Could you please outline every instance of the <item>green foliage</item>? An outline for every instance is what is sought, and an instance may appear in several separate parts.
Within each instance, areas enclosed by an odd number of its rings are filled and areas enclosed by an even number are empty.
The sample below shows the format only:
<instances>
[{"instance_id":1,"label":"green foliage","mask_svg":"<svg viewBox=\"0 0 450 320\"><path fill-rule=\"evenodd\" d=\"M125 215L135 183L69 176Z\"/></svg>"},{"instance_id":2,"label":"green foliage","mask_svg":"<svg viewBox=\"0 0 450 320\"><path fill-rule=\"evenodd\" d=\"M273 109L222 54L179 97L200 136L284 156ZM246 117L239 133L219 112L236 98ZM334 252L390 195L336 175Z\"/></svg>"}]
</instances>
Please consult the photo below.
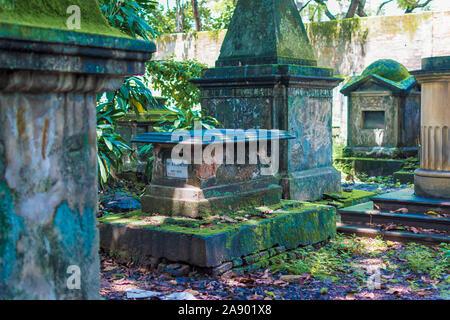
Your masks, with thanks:
<instances>
[{"instance_id":1,"label":"green foliage","mask_svg":"<svg viewBox=\"0 0 450 320\"><path fill-rule=\"evenodd\" d=\"M270 267L273 272L279 272L293 274L310 274L319 279L330 277L334 280L338 280L338 274L351 272L350 266L346 262L355 255L361 255L364 251L362 244L354 237L346 237L339 234L330 243L318 249L311 246L295 250L296 259L279 259L275 264Z\"/></svg>"},{"instance_id":2,"label":"green foliage","mask_svg":"<svg viewBox=\"0 0 450 320\"><path fill-rule=\"evenodd\" d=\"M409 13L414 11L417 8L423 8L427 9L427 5L433 0L396 0L397 2L398 7L405 10L405 12Z\"/></svg>"},{"instance_id":3,"label":"green foliage","mask_svg":"<svg viewBox=\"0 0 450 320\"><path fill-rule=\"evenodd\" d=\"M194 60L175 61L172 57L164 60L148 62L146 76L153 89L160 90L162 95L168 98L166 108L171 111L170 118L175 116L175 120L168 119L168 115L162 117L159 126L155 127L155 131L192 130L196 121L199 121L204 128L209 129L219 125L216 119L203 115L199 107L200 103L200 91L195 85L190 82L191 79L200 77L202 72L207 66Z\"/></svg>"},{"instance_id":4,"label":"green foliage","mask_svg":"<svg viewBox=\"0 0 450 320\"><path fill-rule=\"evenodd\" d=\"M162 117L161 118L158 126L155 126L153 129L158 132L164 132L178 130L189 130L205 128L206 129L213 129L222 125L214 118L209 116L204 115L201 110L189 109L181 109L171 106L166 106L167 110L172 111L172 113ZM175 120L171 119L175 116Z\"/></svg>"},{"instance_id":5,"label":"green foliage","mask_svg":"<svg viewBox=\"0 0 450 320\"><path fill-rule=\"evenodd\" d=\"M133 156L131 152L132 149L116 131L117 125L117 120L124 116L126 112L131 110L137 113L141 113L149 106L156 104L156 100L152 97L150 90L146 86L141 77L134 76L125 79L123 84L116 92L107 92L98 96L97 103L97 133L98 155L98 165L100 185L103 187L110 177L115 178L115 172L121 170L123 163L123 156L126 154Z\"/></svg>"},{"instance_id":6,"label":"green foliage","mask_svg":"<svg viewBox=\"0 0 450 320\"><path fill-rule=\"evenodd\" d=\"M146 15L156 8L158 2L151 0L124 0L120 1L112 0L98 0L103 13L110 25L135 38L141 38L145 40L149 40L153 38L156 38L157 34L154 29L150 26L146 20Z\"/></svg>"},{"instance_id":7,"label":"green foliage","mask_svg":"<svg viewBox=\"0 0 450 320\"><path fill-rule=\"evenodd\" d=\"M167 98L169 104L181 109L192 109L200 103L200 90L189 80L200 77L203 69L207 68L207 66L194 60L175 61L172 57L167 59L158 61L154 60L147 62L147 72L146 76L153 89L161 90L161 95Z\"/></svg>"},{"instance_id":8,"label":"green foliage","mask_svg":"<svg viewBox=\"0 0 450 320\"><path fill-rule=\"evenodd\" d=\"M216 1L211 7L208 3L212 1L200 0L198 3L199 14L201 22L202 31L213 31L225 29L227 28L231 20L237 1L238 0L230 0ZM148 22L158 34L168 34L176 32L176 8L174 7L166 10L162 5L158 5L155 10L151 12L145 17ZM195 25L193 11L190 1L187 1L182 4L181 9L182 13L181 17L182 25L182 31L185 32L195 31Z\"/></svg>"},{"instance_id":9,"label":"green foliage","mask_svg":"<svg viewBox=\"0 0 450 320\"><path fill-rule=\"evenodd\" d=\"M98 155L97 155L99 179L100 185L103 187L110 177L115 177L114 172L122 167L122 158L126 152L132 151L131 149L125 142L122 137L116 133L116 121L126 113L122 110L111 107L109 105L99 104L97 107L97 135Z\"/></svg>"},{"instance_id":10,"label":"green foliage","mask_svg":"<svg viewBox=\"0 0 450 320\"><path fill-rule=\"evenodd\" d=\"M98 96L97 103L97 121L98 167L100 186L103 186L111 177L115 179L115 172L120 170L123 165L123 156L126 154L133 156L132 149L116 131L117 125L117 120L124 116L126 112L133 111L137 114L144 112L150 106L156 105L156 101L152 96L151 92L144 81L143 77L133 76L125 79L121 87L116 92L108 92ZM144 19L156 6L157 2L150 0L137 0L133 1L129 0L122 1L108 0L99 0L101 7L103 13L110 25L135 38L140 38L147 40L156 37L156 33Z\"/></svg>"},{"instance_id":11,"label":"green foliage","mask_svg":"<svg viewBox=\"0 0 450 320\"><path fill-rule=\"evenodd\" d=\"M148 144L143 146L138 149L138 156L141 157L145 157L147 160L146 166L144 174L147 180L150 181L151 179L153 164L154 157L153 156L153 144Z\"/></svg>"},{"instance_id":12,"label":"green foliage","mask_svg":"<svg viewBox=\"0 0 450 320\"><path fill-rule=\"evenodd\" d=\"M237 0L224 0L218 2L215 8L215 10L218 14L217 18L212 18L211 20L210 29L208 30L216 30L227 29L231 21L237 2Z\"/></svg>"},{"instance_id":13,"label":"green foliage","mask_svg":"<svg viewBox=\"0 0 450 320\"><path fill-rule=\"evenodd\" d=\"M408 261L407 263L412 271L418 273L422 273L430 275L434 279L439 279L450 273L450 244L446 244L444 243L435 248L428 247L417 243L411 243L406 245L405 250L400 256Z\"/></svg>"}]
</instances>

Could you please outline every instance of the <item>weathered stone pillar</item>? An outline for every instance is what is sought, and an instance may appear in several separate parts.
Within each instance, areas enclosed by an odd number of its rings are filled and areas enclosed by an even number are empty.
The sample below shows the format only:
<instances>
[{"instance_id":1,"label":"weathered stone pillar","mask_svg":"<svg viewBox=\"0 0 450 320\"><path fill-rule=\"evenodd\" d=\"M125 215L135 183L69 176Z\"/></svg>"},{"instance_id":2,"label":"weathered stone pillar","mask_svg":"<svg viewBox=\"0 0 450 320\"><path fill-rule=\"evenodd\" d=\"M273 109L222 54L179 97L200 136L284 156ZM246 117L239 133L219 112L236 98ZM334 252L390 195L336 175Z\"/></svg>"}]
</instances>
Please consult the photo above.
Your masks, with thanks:
<instances>
[{"instance_id":1,"label":"weathered stone pillar","mask_svg":"<svg viewBox=\"0 0 450 320\"><path fill-rule=\"evenodd\" d=\"M0 22L0 299L95 299L99 297L99 278L98 233L96 225L97 194L96 103L96 93L118 89L125 75L144 73L145 63L156 49L153 43L131 40L116 31L109 29L95 1L84 1L89 9L90 23L99 23L98 32L105 30L117 37L3 23ZM47 9L53 5L44 1L39 4ZM26 2L18 2L19 7Z\"/></svg>"},{"instance_id":2,"label":"weathered stone pillar","mask_svg":"<svg viewBox=\"0 0 450 320\"><path fill-rule=\"evenodd\" d=\"M416 195L425 197L450 199L450 56L442 57L428 58L422 59L422 70L413 73L418 81L422 84L421 121L421 150L420 169L416 170L414 179Z\"/></svg>"},{"instance_id":3,"label":"weathered stone pillar","mask_svg":"<svg viewBox=\"0 0 450 320\"><path fill-rule=\"evenodd\" d=\"M225 128L258 129L278 129L285 130L297 137L280 147L280 165L284 197L297 200L318 199L326 192L340 192L340 174L332 166L332 91L342 79L334 77L332 69L318 67L313 51L297 8L292 0L239 0L221 49L221 53L215 68L204 70L202 78L192 81L201 89L202 99L202 109L208 114L217 118Z\"/></svg>"}]
</instances>

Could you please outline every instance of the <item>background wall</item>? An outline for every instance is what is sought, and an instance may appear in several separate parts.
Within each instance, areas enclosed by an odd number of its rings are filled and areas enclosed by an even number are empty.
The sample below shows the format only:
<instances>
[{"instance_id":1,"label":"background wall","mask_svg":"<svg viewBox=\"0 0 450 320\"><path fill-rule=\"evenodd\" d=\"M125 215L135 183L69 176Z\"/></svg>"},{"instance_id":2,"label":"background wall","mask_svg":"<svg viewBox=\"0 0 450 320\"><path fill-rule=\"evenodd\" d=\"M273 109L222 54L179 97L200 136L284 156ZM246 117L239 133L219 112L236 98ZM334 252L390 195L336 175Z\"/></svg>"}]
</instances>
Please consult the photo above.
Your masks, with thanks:
<instances>
[{"instance_id":1,"label":"background wall","mask_svg":"<svg viewBox=\"0 0 450 320\"><path fill-rule=\"evenodd\" d=\"M319 65L334 68L335 73L346 77L360 74L370 64L379 59L393 59L405 65L408 70L420 69L422 57L450 55L450 11L393 16L382 16L313 23L306 24L309 37L315 50ZM164 36L157 41L158 51L154 59L160 59L172 55L177 59L195 59L212 67L219 56L221 45L227 30L216 32L204 32L185 34L173 34ZM347 128L347 104L346 97L341 94L339 86L334 93L333 118L333 126L340 127L341 136L345 139Z\"/></svg>"}]
</instances>

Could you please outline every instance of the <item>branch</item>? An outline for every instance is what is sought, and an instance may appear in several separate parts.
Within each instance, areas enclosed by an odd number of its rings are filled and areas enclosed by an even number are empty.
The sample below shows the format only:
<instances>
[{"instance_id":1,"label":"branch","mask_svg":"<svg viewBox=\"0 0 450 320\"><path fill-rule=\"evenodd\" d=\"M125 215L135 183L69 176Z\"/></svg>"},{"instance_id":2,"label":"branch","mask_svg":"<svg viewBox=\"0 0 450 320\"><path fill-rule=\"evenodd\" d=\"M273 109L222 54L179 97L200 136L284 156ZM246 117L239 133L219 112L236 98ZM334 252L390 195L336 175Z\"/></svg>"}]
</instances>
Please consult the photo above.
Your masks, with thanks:
<instances>
[{"instance_id":1,"label":"branch","mask_svg":"<svg viewBox=\"0 0 450 320\"><path fill-rule=\"evenodd\" d=\"M429 3L434 0L427 0L423 3L422 4L418 3L411 3L409 0L405 0L405 2L409 5L410 5L405 11L405 13L412 13L415 9L419 8L423 8L429 4Z\"/></svg>"},{"instance_id":2,"label":"branch","mask_svg":"<svg viewBox=\"0 0 450 320\"><path fill-rule=\"evenodd\" d=\"M300 12L307 7L310 3L311 2L314 0L308 0L310 1L306 1L308 2L299 9Z\"/></svg>"},{"instance_id":3,"label":"branch","mask_svg":"<svg viewBox=\"0 0 450 320\"><path fill-rule=\"evenodd\" d=\"M329 10L324 0L313 0L317 3L322 6L323 10L324 10L327 17L331 20L336 20L336 18Z\"/></svg>"},{"instance_id":4,"label":"branch","mask_svg":"<svg viewBox=\"0 0 450 320\"><path fill-rule=\"evenodd\" d=\"M382 8L387 4L392 2L395 0L388 0L380 4L380 6L379 6L377 11L377 15L380 15L381 13Z\"/></svg>"}]
</instances>

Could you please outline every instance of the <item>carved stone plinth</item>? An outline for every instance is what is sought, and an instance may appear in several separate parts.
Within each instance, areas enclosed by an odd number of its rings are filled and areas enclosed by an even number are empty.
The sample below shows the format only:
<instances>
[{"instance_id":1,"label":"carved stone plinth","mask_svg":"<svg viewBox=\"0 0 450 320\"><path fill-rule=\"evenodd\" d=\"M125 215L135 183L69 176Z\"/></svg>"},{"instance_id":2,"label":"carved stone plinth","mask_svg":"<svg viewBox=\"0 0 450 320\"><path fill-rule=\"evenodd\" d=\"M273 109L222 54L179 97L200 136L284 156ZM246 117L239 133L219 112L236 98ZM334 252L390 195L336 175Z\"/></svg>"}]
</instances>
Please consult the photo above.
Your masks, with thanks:
<instances>
[{"instance_id":1,"label":"carved stone plinth","mask_svg":"<svg viewBox=\"0 0 450 320\"><path fill-rule=\"evenodd\" d=\"M0 23L0 245L0 299L97 299L99 295L99 238L96 225L97 195L96 94L119 88L125 75L144 73L145 63L155 50L154 44L120 37L110 37L51 29L45 29Z\"/></svg>"}]
</instances>

